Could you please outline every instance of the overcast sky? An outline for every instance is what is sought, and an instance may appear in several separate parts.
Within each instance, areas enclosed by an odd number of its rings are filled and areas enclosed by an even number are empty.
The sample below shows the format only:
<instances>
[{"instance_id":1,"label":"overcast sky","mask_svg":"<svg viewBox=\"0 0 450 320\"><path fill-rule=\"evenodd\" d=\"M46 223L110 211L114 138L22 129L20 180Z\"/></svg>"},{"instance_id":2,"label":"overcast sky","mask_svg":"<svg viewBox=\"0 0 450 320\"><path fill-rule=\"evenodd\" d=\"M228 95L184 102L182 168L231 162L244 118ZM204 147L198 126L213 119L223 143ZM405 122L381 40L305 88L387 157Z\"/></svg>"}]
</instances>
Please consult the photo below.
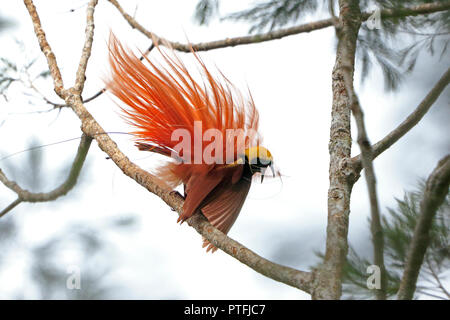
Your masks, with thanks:
<instances>
[{"instance_id":1,"label":"overcast sky","mask_svg":"<svg viewBox=\"0 0 450 320\"><path fill-rule=\"evenodd\" d=\"M331 73L335 58L335 36L332 27L322 30L259 44L202 52L201 56L212 70L217 67L244 92L249 87L260 114L260 129L265 145L275 157L276 164L284 175L282 184L279 180L268 180L263 185L254 184L241 213L229 235L262 256L298 268L307 269L314 261L314 250L324 250L327 209L328 170L328 146L331 106ZM105 156L93 142L86 166L86 178L67 197L50 204L23 204L8 214L20 222L21 252L8 257L8 267L0 270L0 298L10 298L18 292L31 299L37 295L28 284L26 247L49 239L60 230L75 223L81 223L101 228L107 219L132 214L137 217L137 225L129 232L105 231L103 236L112 243L113 252L108 258L111 270L104 281L121 289L113 291L114 298L257 299L309 299L308 295L258 274L222 252L207 255L201 247L201 237L185 224L181 226L176 224L177 215L160 200L126 177ZM413 189L418 178L427 176L442 156L449 151L445 120L450 120L448 111L449 89L441 96L430 114L400 142L375 161L380 207L394 206L394 197L402 198L405 189ZM448 57L439 62L423 53L415 70L397 93L385 93L381 73L375 68L365 85L360 85L358 74L355 83L364 110L370 140L375 143L405 118L417 105L448 65ZM18 84L11 87L7 101L0 97L0 154L6 155L25 149L32 138L44 144L80 137L79 121L70 110L33 114L28 112L49 109L41 100L24 95L25 88ZM174 41L202 42L247 34L248 24L214 21L207 27L197 27L192 18L196 1L173 1L122 1L123 8L132 15L138 3L135 17L145 27L159 35ZM84 39L86 0L68 1L41 1L35 3L49 42L56 56L66 87L72 85ZM114 7L106 1L100 1L95 13L95 34L92 56L88 65L84 97L94 94L103 86L102 78L108 73L106 42L111 29L124 44L144 51L149 45L149 39L130 27ZM1 55L22 64L38 57L32 72L36 74L46 69L46 62L39 49L27 11L21 1L3 1L0 14L16 22L14 27L0 34ZM369 247L367 221L369 210L365 182L362 177L353 189L350 222L350 241L360 248ZM57 175L74 157L79 140L43 148L44 174L49 179L44 191L53 189L63 176ZM106 131L131 131L118 115L118 108L107 93L86 106ZM132 140L124 135L111 135L130 159L146 169L154 168L160 158L136 151ZM59 102L52 89L52 82L48 79L35 82L40 91L49 99ZM245 9L250 1L223 1L223 12ZM69 250L61 259L61 267L84 264ZM6 207L16 196L0 185L0 209ZM8 160L19 167L27 157L25 152ZM191 55L179 53L182 60L192 67ZM312 21L324 16L305 17L305 21ZM359 152L355 141L353 155ZM292 248L287 255L282 248Z\"/></svg>"}]
</instances>

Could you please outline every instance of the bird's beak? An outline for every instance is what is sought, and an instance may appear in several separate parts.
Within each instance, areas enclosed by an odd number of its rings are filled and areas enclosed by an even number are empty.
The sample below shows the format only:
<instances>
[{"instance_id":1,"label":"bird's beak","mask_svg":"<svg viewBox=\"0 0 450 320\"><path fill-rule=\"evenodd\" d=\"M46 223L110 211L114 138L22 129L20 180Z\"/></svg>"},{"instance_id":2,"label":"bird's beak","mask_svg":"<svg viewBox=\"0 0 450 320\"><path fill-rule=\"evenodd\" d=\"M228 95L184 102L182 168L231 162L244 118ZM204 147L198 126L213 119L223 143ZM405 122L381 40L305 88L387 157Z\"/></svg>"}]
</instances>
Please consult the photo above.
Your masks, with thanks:
<instances>
[{"instance_id":1,"label":"bird's beak","mask_svg":"<svg viewBox=\"0 0 450 320\"><path fill-rule=\"evenodd\" d=\"M272 170L273 178L275 178L275 172L273 163L271 163L270 166L271 172Z\"/></svg>"},{"instance_id":2,"label":"bird's beak","mask_svg":"<svg viewBox=\"0 0 450 320\"><path fill-rule=\"evenodd\" d=\"M267 166L263 171L261 168L261 182L262 184L264 179L265 173L267 170ZM276 176L273 164L272 163L269 166L271 171L272 171L273 176L275 179L275 174Z\"/></svg>"}]
</instances>

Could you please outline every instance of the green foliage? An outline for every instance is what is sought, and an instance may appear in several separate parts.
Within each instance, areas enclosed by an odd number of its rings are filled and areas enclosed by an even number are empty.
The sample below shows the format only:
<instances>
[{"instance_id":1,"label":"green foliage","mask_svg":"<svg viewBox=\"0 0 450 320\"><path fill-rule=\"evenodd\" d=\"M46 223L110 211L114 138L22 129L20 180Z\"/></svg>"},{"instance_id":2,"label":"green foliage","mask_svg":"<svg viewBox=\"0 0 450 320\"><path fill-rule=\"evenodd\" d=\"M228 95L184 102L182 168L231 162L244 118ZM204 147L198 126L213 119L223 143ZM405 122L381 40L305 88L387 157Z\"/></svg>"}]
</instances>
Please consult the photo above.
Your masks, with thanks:
<instances>
[{"instance_id":1,"label":"green foliage","mask_svg":"<svg viewBox=\"0 0 450 320\"><path fill-rule=\"evenodd\" d=\"M388 275L388 283L387 294L392 298L398 291L402 274L405 266L409 247L420 211L420 204L425 187L423 181L417 191L405 193L403 200L396 199L397 205L396 209L388 208L388 215L383 217L382 224L385 242L385 262ZM450 225L450 192L436 214L430 233L431 240L425 256L417 286L416 295L424 295L449 299L448 293L442 283L450 266L450 239L449 235ZM346 298L374 298L375 291L367 288L366 282L369 275L366 271L368 266L372 264L369 260L360 255L350 246L347 264L344 270L344 282L343 291Z\"/></svg>"},{"instance_id":2,"label":"green foliage","mask_svg":"<svg viewBox=\"0 0 450 320\"><path fill-rule=\"evenodd\" d=\"M361 64L362 82L366 79L369 74L372 62L376 62L381 69L385 80L385 87L388 91L397 89L405 73L413 71L420 53L426 51L432 55L438 54L440 60L445 55L449 44L450 24L450 10L426 15L408 15L404 12L404 8L431 2L446 2L444 1L399 1L373 0L360 2L361 10L368 12L376 8L398 11L395 17L385 18L381 16L381 29L369 29L366 23L362 24L358 37L357 52L357 58Z\"/></svg>"},{"instance_id":3,"label":"green foliage","mask_svg":"<svg viewBox=\"0 0 450 320\"><path fill-rule=\"evenodd\" d=\"M278 27L284 26L292 22L297 22L304 14L314 12L318 6L318 1L300 0L271 0L264 2L255 4L253 8L230 14L223 18L237 21L241 20L253 23L249 31L250 33L267 29L272 30Z\"/></svg>"},{"instance_id":4,"label":"green foliage","mask_svg":"<svg viewBox=\"0 0 450 320\"><path fill-rule=\"evenodd\" d=\"M384 77L386 90L396 90L399 86L404 75L413 70L421 52L427 51L432 55L438 55L441 60L447 51L450 39L450 10L424 15L412 15L403 9L413 6L433 2L447 2L443 0L438 1L422 0L409 1L401 0L363 0L359 2L361 12L371 12L377 8L394 10L398 13L393 17L381 17L381 29L369 29L366 23L363 23L359 32L356 56L361 68L361 81L366 80L375 64L379 67ZM296 23L306 23L300 19L306 14L325 10L329 12L336 12L337 1L331 0L312 1L302 0L267 0L256 3L250 8L223 16L223 20L244 21L250 23L249 33L271 30ZM204 24L215 15L218 15L219 0L200 0L197 6L195 17L200 24Z\"/></svg>"},{"instance_id":5,"label":"green foliage","mask_svg":"<svg viewBox=\"0 0 450 320\"><path fill-rule=\"evenodd\" d=\"M194 19L201 25L207 25L210 21L210 20L214 15L218 13L219 7L219 0L200 0L197 5L195 10Z\"/></svg>"}]
</instances>

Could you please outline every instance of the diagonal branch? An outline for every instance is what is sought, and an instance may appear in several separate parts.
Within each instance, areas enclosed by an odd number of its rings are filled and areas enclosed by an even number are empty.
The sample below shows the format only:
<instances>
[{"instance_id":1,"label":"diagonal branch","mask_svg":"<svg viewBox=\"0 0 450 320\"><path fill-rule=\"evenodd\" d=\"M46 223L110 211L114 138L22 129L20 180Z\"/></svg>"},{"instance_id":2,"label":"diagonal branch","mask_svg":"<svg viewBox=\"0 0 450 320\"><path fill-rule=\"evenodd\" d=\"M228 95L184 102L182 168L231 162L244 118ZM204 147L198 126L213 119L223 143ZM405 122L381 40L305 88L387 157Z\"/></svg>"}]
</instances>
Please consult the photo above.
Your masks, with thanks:
<instances>
[{"instance_id":1,"label":"diagonal branch","mask_svg":"<svg viewBox=\"0 0 450 320\"><path fill-rule=\"evenodd\" d=\"M72 88L66 90L62 86L61 91L67 105L74 111L81 121L81 129L87 136L92 137L96 140L100 149L106 153L109 157L124 173L146 189L159 197L175 211L181 214L184 200L180 195L174 192L169 192L159 187L154 176L150 174L129 160L119 149L114 141L105 133L103 129L88 111L83 104L79 91ZM200 213L197 213L187 220L188 224L195 228L201 235L214 245L254 270L273 279L297 288L307 292L311 292L312 274L310 273L279 265L261 257L230 238L212 226ZM32 18L35 30L41 28L39 19L33 19L33 17L38 17L36 10L31 0L24 0L29 13ZM48 60L49 68L57 68L55 59ZM40 43L44 40L38 37Z\"/></svg>"},{"instance_id":2,"label":"diagonal branch","mask_svg":"<svg viewBox=\"0 0 450 320\"><path fill-rule=\"evenodd\" d=\"M18 198L14 201L4 209L1 211L0 212L0 218L4 216L6 214L13 209L23 201L19 198Z\"/></svg>"},{"instance_id":3,"label":"diagonal branch","mask_svg":"<svg viewBox=\"0 0 450 320\"><path fill-rule=\"evenodd\" d=\"M0 213L0 217L1 217L20 203L23 202L45 202L52 201L67 194L76 184L90 147L92 139L83 133L78 149L77 153L73 161L68 177L60 186L49 192L41 193L34 193L22 188L15 182L8 179L0 168L0 181L8 188L17 194L18 199L11 204Z\"/></svg>"},{"instance_id":4,"label":"diagonal branch","mask_svg":"<svg viewBox=\"0 0 450 320\"><path fill-rule=\"evenodd\" d=\"M193 44L184 44L167 40L146 29L122 8L117 0L108 0L111 4L115 6L132 28L139 31L150 39L157 39L159 44L163 45L166 43L170 45L173 49L183 52L191 52L191 47L196 51L205 51L222 48L231 47L239 45L258 43L282 38L288 36L308 32L325 28L333 25L333 19L326 19L289 28L253 35L223 39L209 42L205 42Z\"/></svg>"},{"instance_id":5,"label":"diagonal branch","mask_svg":"<svg viewBox=\"0 0 450 320\"><path fill-rule=\"evenodd\" d=\"M419 273L428 247L430 242L430 231L434 217L438 209L445 199L449 189L450 183L450 155L448 155L440 160L438 164L429 177L427 181L425 191L420 206L420 214L414 232L408 254L402 279L401 280L398 295L398 299L403 300L409 300L413 298Z\"/></svg>"},{"instance_id":6,"label":"diagonal branch","mask_svg":"<svg viewBox=\"0 0 450 320\"><path fill-rule=\"evenodd\" d=\"M54 84L54 89L58 96L62 97L63 91L64 86L60 71L58 67L56 59L54 54L48 42L47 41L45 33L42 28L40 20L35 7L31 0L24 0L24 3L29 13L33 23L34 31L38 40L41 50L44 54L46 58L50 73L52 77Z\"/></svg>"},{"instance_id":7,"label":"diagonal branch","mask_svg":"<svg viewBox=\"0 0 450 320\"><path fill-rule=\"evenodd\" d=\"M442 76L439 80L417 107L400 125L379 141L372 146L373 153L372 156L372 160L374 159L390 147L413 128L422 119L450 82L450 67ZM361 154L352 158L355 168L358 172L362 169L361 164Z\"/></svg>"},{"instance_id":8,"label":"diagonal branch","mask_svg":"<svg viewBox=\"0 0 450 320\"><path fill-rule=\"evenodd\" d=\"M381 274L381 287L376 292L376 296L378 300L386 300L386 293L387 281L386 270L384 262L384 241L381 223L381 218L378 201L376 186L376 177L372 162L373 156L373 151L366 131L363 112L358 98L355 92L353 84L353 66L352 62L347 60L352 57L345 53L342 58L348 61L343 63L347 66L343 72L346 86L346 91L349 97L349 102L357 127L357 141L361 151L361 160L362 166L365 170L365 175L369 198L371 217L370 221L374 256L374 264L380 268Z\"/></svg>"},{"instance_id":9,"label":"diagonal branch","mask_svg":"<svg viewBox=\"0 0 450 320\"><path fill-rule=\"evenodd\" d=\"M191 52L191 47L196 51L205 51L248 44L252 44L279 39L289 36L309 32L326 28L335 25L336 18L330 18L316 21L291 27L254 35L229 38L208 42L204 42L193 44L186 44L170 41L159 36L145 28L140 24L129 14L122 8L117 0L108 0L111 4L115 6L132 28L138 30L150 39L157 39L160 44L164 45L164 41L176 50L183 52ZM387 9L381 10L381 18L387 18L427 14L446 10L450 9L450 0L443 2L437 2L424 4L398 9ZM366 21L375 11L361 13L361 20Z\"/></svg>"}]
</instances>

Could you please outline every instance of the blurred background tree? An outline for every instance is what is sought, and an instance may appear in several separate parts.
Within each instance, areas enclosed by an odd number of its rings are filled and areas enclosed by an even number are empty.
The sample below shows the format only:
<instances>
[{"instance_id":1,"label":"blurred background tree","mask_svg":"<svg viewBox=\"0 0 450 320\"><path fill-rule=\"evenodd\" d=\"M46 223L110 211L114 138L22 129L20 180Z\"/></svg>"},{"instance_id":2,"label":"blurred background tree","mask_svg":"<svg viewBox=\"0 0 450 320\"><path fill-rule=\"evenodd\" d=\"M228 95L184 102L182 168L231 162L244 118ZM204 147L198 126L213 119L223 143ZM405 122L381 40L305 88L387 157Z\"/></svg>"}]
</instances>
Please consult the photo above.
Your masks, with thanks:
<instances>
[{"instance_id":1,"label":"blurred background tree","mask_svg":"<svg viewBox=\"0 0 450 320\"><path fill-rule=\"evenodd\" d=\"M26 286L19 289L9 298L22 299L104 299L113 298L115 292L120 289L120 284L111 285L108 277L110 270L115 268L114 263L115 247L105 234L109 232L120 233L129 231L137 221L133 214L124 214L117 217L112 217L94 226L83 223L71 223L39 242L33 243L24 240L24 235L17 221L20 216L21 207L19 206L14 214L3 217L0 224L0 274L7 269L18 267L9 265L14 256L21 256L23 261L28 261L22 273L22 278L16 280ZM18 163L9 159L2 160L2 167L12 179L19 181L23 187L33 192L38 192L58 183L66 176L70 169L72 163L64 165L58 170L52 169L52 173L48 175L42 161L44 149L38 140L31 140L27 149L23 154L27 157ZM82 270L80 277L81 288L67 288L66 283L72 271L67 266L73 266ZM83 188L87 178L91 174L87 163L78 179L77 188ZM74 193L69 197L63 197L57 201L65 203L76 200L78 194ZM2 196L0 196L0 202L5 202Z\"/></svg>"}]
</instances>

